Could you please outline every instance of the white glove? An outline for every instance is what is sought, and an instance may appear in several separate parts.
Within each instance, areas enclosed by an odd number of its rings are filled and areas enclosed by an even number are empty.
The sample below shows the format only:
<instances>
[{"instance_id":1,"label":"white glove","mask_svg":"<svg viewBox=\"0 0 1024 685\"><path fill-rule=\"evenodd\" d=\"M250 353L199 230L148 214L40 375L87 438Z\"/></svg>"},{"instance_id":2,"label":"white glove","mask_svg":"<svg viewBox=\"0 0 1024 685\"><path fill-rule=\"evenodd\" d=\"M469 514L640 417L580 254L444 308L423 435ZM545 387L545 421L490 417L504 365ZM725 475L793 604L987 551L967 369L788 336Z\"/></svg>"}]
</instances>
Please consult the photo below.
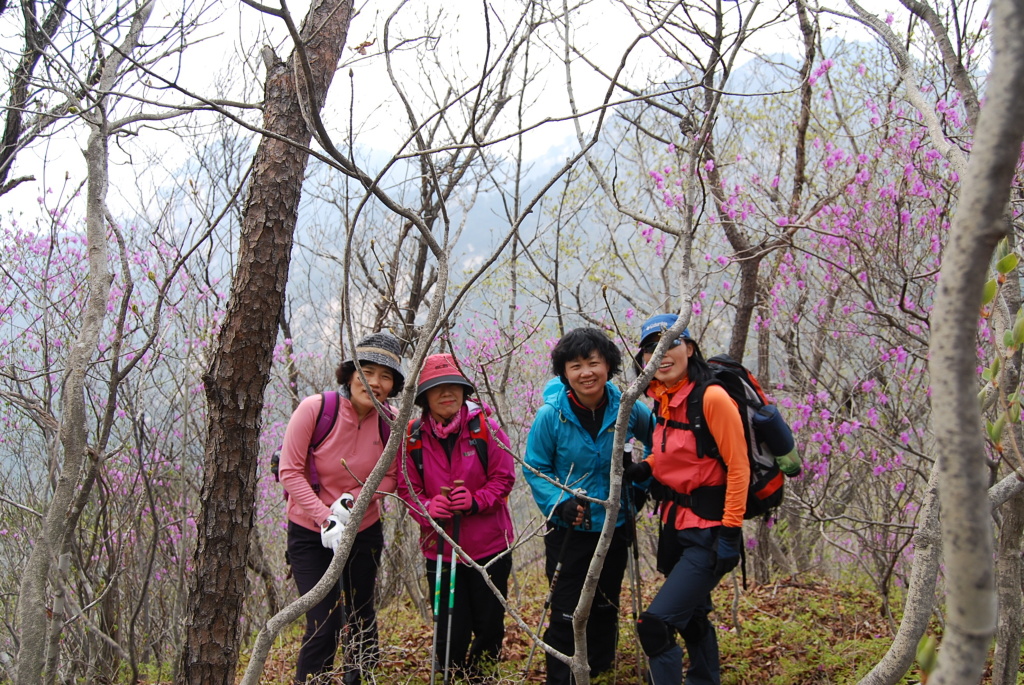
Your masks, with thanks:
<instances>
[{"instance_id":1,"label":"white glove","mask_svg":"<svg viewBox=\"0 0 1024 685\"><path fill-rule=\"evenodd\" d=\"M345 524L341 522L337 516L331 514L321 527L321 539L323 547L336 551L345 529Z\"/></svg>"},{"instance_id":2,"label":"white glove","mask_svg":"<svg viewBox=\"0 0 1024 685\"><path fill-rule=\"evenodd\" d=\"M347 525L351 515L350 511L354 504L354 496L350 493L345 493L331 505L331 511L338 519L342 525Z\"/></svg>"}]
</instances>

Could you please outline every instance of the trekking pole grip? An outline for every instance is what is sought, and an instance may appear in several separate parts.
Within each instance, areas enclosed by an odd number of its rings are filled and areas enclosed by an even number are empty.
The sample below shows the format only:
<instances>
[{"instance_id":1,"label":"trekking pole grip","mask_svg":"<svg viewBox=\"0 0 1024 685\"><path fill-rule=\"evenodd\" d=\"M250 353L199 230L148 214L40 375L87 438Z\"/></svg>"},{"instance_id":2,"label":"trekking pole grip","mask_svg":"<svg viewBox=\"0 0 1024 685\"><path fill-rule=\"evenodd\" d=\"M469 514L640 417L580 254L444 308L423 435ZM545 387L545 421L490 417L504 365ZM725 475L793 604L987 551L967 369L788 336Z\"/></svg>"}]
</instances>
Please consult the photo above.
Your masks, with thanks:
<instances>
[{"instance_id":1,"label":"trekking pole grip","mask_svg":"<svg viewBox=\"0 0 1024 685\"><path fill-rule=\"evenodd\" d=\"M460 487L464 485L464 480L455 480L453 483L454 488ZM456 519L460 519L462 515L463 511L454 511L452 516Z\"/></svg>"}]
</instances>

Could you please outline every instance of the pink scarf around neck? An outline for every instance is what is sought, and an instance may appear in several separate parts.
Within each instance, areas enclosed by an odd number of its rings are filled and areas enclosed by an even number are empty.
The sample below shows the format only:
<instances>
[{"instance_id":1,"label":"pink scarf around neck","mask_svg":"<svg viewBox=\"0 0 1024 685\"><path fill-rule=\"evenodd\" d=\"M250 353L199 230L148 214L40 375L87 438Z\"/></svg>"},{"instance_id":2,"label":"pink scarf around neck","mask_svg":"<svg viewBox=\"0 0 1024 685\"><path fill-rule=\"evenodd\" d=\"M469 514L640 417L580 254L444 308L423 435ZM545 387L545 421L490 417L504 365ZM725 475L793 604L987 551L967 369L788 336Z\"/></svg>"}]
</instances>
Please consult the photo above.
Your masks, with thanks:
<instances>
[{"instance_id":1,"label":"pink scarf around neck","mask_svg":"<svg viewBox=\"0 0 1024 685\"><path fill-rule=\"evenodd\" d=\"M468 414L468 408L464 402L460 409L447 424L442 424L436 421L433 416L428 410L426 413L425 422L431 432L438 438L445 438L453 434L457 434L463 425Z\"/></svg>"}]
</instances>

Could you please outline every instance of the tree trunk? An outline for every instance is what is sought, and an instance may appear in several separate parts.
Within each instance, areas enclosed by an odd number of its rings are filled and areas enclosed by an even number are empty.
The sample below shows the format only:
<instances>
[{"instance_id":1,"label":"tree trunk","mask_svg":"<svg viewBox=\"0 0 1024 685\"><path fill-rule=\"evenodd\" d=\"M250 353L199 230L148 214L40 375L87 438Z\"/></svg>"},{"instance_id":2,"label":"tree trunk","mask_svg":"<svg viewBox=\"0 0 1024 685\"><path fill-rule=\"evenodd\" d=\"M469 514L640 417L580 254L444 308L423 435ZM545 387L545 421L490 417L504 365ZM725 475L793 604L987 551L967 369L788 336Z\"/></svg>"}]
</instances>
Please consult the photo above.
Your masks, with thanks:
<instances>
[{"instance_id":1,"label":"tree trunk","mask_svg":"<svg viewBox=\"0 0 1024 685\"><path fill-rule=\"evenodd\" d=\"M858 685L893 685L901 680L913 663L917 646L925 632L935 604L936 582L940 564L942 548L939 527L938 500L936 486L938 479L938 468L931 475L918 518L916 531L914 535L914 556L902 620L892 645L879 663L865 676L860 680Z\"/></svg>"},{"instance_id":2,"label":"tree trunk","mask_svg":"<svg viewBox=\"0 0 1024 685\"><path fill-rule=\"evenodd\" d=\"M256 151L250 188L243 215L237 268L227 311L211 366L204 379L208 405L208 428L200 511L196 520L198 537L191 579L183 646L176 683L234 683L241 636L241 616L246 593L246 571L249 539L254 520L258 445L264 392L268 381L286 285L291 250L308 153L291 143L265 136ZM311 6L300 31L301 40L286 65L264 49L268 70L264 93L264 128L300 145L308 145L312 137L302 110L319 111L334 75L347 35L352 6L350 0L320 0ZM304 50L314 82L306 85L300 60ZM313 103L299 102L305 93L312 93Z\"/></svg>"},{"instance_id":3,"label":"tree trunk","mask_svg":"<svg viewBox=\"0 0 1024 685\"><path fill-rule=\"evenodd\" d=\"M994 577L991 511L974 505L988 489L981 416L976 397L977 377L975 349L982 292L993 250L1005 233L1004 214L1024 132L1024 99L1017 97L1024 87L1024 0L998 0L994 1L994 62L963 189L943 259L932 318L930 373L933 389L933 426L939 450L939 491L948 593L946 630L936 669L929 680L934 685L979 682L996 624L996 601Z\"/></svg>"},{"instance_id":4,"label":"tree trunk","mask_svg":"<svg viewBox=\"0 0 1024 685\"><path fill-rule=\"evenodd\" d=\"M67 562L71 535L81 515L81 504L87 497L92 481L86 477L89 451L85 389L87 375L102 332L113 275L109 270L105 200L109 185L108 137L111 133L107 116L111 101L111 91L121 64L134 49L153 8L153 2L146 2L138 8L123 42L104 66L96 90L101 93L94 107L82 115L90 130L85 156L87 166L86 219L88 271L87 284L89 293L83 313L82 326L69 354L61 397L60 445L63 451L63 462L43 523L41 534L34 544L22 576L17 609L19 647L15 681L20 684L54 682L59 664L60 636L63 629L62 601L48 608L46 590L54 561Z\"/></svg>"},{"instance_id":5,"label":"tree trunk","mask_svg":"<svg viewBox=\"0 0 1024 685\"><path fill-rule=\"evenodd\" d=\"M1009 500L1003 508L1003 520L999 537L997 563L997 590L999 610L999 621L996 633L996 645L993 662L992 685L1017 685L1024 616L1024 598L1022 594L1021 562L1022 538L1024 531L1024 494L1018 494Z\"/></svg>"},{"instance_id":6,"label":"tree trunk","mask_svg":"<svg viewBox=\"0 0 1024 685\"><path fill-rule=\"evenodd\" d=\"M992 668L992 685L1017 685L1022 637L1024 633L1024 597L1022 593L1022 547L1024 531L1024 496L1019 494L1010 498L999 510L1002 514L998 535L996 565L996 583L999 612ZM1002 340L1007 331L1012 330L1021 307L1021 288L1018 278L1009 278L1002 284L998 301L991 311L990 321L997 340ZM1001 388L1018 388L1021 380L1022 352L1019 348L999 352L1003 358ZM1008 437L1011 445L1024 445L1024 427L1019 422L1008 425L1004 437L1004 445ZM1010 234L1008 245L1015 253L1018 246L1013 230L1012 217L1006 216ZM997 467L1008 468L1011 474L1016 474L1011 464L1017 460L1006 459L1005 453ZM1001 397L996 405L998 413L1006 410Z\"/></svg>"},{"instance_id":7,"label":"tree trunk","mask_svg":"<svg viewBox=\"0 0 1024 685\"><path fill-rule=\"evenodd\" d=\"M78 518L73 509L86 465L87 443L85 396L85 381L91 358L98 344L113 275L109 271L106 237L105 200L108 184L107 129L101 113L100 121L93 125L86 152L88 171L87 199L88 281L89 292L81 330L70 355L61 402L60 440L64 457L56 487L45 516L42 534L33 547L23 578L18 605L20 645L17 670L19 683L38 683L50 680L55 674L44 674L45 663L60 663L55 654L48 654L47 626L50 621L63 622L63 615L55 615L49 620L45 590L52 563L66 548L71 527Z\"/></svg>"},{"instance_id":8,"label":"tree trunk","mask_svg":"<svg viewBox=\"0 0 1024 685\"><path fill-rule=\"evenodd\" d=\"M904 608L904 614L895 640L882 660L863 678L859 681L858 685L894 685L901 681L914 662L917 645L925 633L934 605L934 597L941 558L941 542L939 529L936 486L939 471L935 469L932 474L923 501L914 538L914 560ZM1014 474L1004 478L989 490L987 496L992 507L1000 507L1011 498L1024 492L1024 483Z\"/></svg>"},{"instance_id":9,"label":"tree trunk","mask_svg":"<svg viewBox=\"0 0 1024 685\"><path fill-rule=\"evenodd\" d=\"M4 194L20 183L34 177L28 176L6 183L18 152L25 147L24 132L24 113L29 111L29 100L38 94L38 90L32 83L32 77L38 64L66 17L68 0L54 1L41 25L35 13L41 7L33 7L31 12L23 12L25 37L25 47L11 78L8 105L5 109L6 119L0 145L0 195Z\"/></svg>"},{"instance_id":10,"label":"tree trunk","mask_svg":"<svg viewBox=\"0 0 1024 685\"><path fill-rule=\"evenodd\" d=\"M265 550L262 544L259 528L254 527L251 531L251 551L248 562L250 567L263 583L266 592L267 614L272 616L280 611L282 604L281 598L278 592L272 568L267 558Z\"/></svg>"}]
</instances>

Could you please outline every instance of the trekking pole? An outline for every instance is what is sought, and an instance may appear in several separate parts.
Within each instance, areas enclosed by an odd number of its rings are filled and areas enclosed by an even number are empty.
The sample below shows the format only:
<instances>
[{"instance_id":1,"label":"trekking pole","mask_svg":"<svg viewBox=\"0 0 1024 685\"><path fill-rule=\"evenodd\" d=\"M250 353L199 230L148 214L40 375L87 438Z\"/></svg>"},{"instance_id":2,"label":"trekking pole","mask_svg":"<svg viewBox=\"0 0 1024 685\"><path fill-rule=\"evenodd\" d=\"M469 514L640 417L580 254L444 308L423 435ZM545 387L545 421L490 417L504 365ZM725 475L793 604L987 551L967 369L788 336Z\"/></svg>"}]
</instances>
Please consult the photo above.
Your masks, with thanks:
<instances>
[{"instance_id":1,"label":"trekking pole","mask_svg":"<svg viewBox=\"0 0 1024 685\"><path fill-rule=\"evenodd\" d=\"M353 642L358 642L359 638L353 638L353 627L349 625L348 602L351 598L347 596L345 588L346 571L351 571L347 564L343 568L337 582L338 596L338 604L340 609L342 630L340 638L342 649L342 672L346 673L354 669L358 670L359 666L355 654L359 650L353 646ZM343 508L350 511L354 506L354 497L349 493L345 493L337 500Z\"/></svg>"},{"instance_id":2,"label":"trekking pole","mask_svg":"<svg viewBox=\"0 0 1024 685\"><path fill-rule=\"evenodd\" d=\"M433 616L434 628L431 649L431 671L429 685L434 685L435 677L437 670L437 645L440 635L440 604L444 543L444 538L438 533L437 540L437 551L433 608ZM440 493L447 497L450 491L449 487L441 487Z\"/></svg>"},{"instance_id":3,"label":"trekking pole","mask_svg":"<svg viewBox=\"0 0 1024 685\"><path fill-rule=\"evenodd\" d=\"M638 530L636 522L637 511L632 484L623 483L622 487L626 488L627 520L632 538L631 543L631 555L628 559L628 568L630 577L632 601L632 613L633 631L639 646L639 637L637 625L639 615L640 593ZM636 666L638 682L644 682L642 671L641 660L646 661L646 655L641 647L637 653ZM623 460L627 463L632 463L632 445L628 443L624 445Z\"/></svg>"},{"instance_id":4,"label":"trekking pole","mask_svg":"<svg viewBox=\"0 0 1024 685\"><path fill-rule=\"evenodd\" d=\"M459 540L461 517L461 512L454 512L452 534L452 545L451 560L449 568L449 582L448 613L445 660L443 681L444 685L448 685L449 681L452 624L454 616L454 598L456 586L456 564L457 554L456 550ZM457 487L463 485L464 481L456 480L453 485Z\"/></svg>"},{"instance_id":5,"label":"trekking pole","mask_svg":"<svg viewBox=\"0 0 1024 685\"><path fill-rule=\"evenodd\" d=\"M552 602L554 591L562 569L565 554L567 549L570 536L573 530L572 525L567 529L559 550L555 568L552 574L549 591L544 603L539 624L536 632L539 633L543 627ZM526 672L528 675L537 646L537 641L534 640L528 659L526 667Z\"/></svg>"}]
</instances>

